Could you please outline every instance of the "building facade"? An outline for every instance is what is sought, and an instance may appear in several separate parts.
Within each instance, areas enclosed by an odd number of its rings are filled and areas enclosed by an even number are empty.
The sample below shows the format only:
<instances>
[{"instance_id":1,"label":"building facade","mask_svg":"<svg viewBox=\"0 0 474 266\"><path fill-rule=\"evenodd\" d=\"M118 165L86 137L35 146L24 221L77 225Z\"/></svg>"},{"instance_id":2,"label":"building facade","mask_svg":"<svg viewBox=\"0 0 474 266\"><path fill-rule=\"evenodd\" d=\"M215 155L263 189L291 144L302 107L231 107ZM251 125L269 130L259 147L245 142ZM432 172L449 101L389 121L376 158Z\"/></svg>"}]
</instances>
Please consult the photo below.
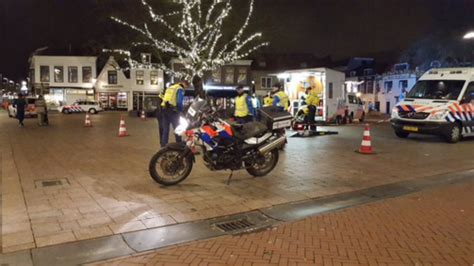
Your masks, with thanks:
<instances>
[{"instance_id":1,"label":"building facade","mask_svg":"<svg viewBox=\"0 0 474 266\"><path fill-rule=\"evenodd\" d=\"M95 86L97 97L105 109L119 109L131 111L139 111L144 110L147 112L152 112L157 108L158 96L160 92L164 89L164 82L163 71L151 68L151 61L139 68L131 68L127 70L128 77L116 61L112 55L101 71L98 77Z\"/></svg>"},{"instance_id":2,"label":"building facade","mask_svg":"<svg viewBox=\"0 0 474 266\"><path fill-rule=\"evenodd\" d=\"M32 93L44 95L50 109L55 109L61 105L70 104L78 100L94 100L94 80L97 74L96 67L97 57L91 56L52 56L34 55L29 59L30 67L29 77L32 88Z\"/></svg>"},{"instance_id":3,"label":"building facade","mask_svg":"<svg viewBox=\"0 0 474 266\"><path fill-rule=\"evenodd\" d=\"M416 71L412 71L408 69L401 71L394 71L385 73L378 78L378 86L380 87L380 91L378 93L378 103L375 104L379 106L379 112L386 114L391 114L391 111L395 106L413 87L417 81L421 74Z\"/></svg>"}]
</instances>

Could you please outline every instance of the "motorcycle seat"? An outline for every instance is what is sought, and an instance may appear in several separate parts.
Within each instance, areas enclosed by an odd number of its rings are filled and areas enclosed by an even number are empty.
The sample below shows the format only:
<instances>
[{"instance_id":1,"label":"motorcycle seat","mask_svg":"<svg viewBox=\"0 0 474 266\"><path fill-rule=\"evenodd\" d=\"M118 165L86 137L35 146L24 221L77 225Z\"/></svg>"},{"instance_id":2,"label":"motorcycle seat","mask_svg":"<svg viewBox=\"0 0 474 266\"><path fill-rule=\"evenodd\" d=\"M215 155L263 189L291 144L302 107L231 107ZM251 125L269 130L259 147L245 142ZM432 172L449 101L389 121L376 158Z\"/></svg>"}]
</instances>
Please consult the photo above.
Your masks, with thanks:
<instances>
[{"instance_id":1,"label":"motorcycle seat","mask_svg":"<svg viewBox=\"0 0 474 266\"><path fill-rule=\"evenodd\" d=\"M245 140L254 137L262 135L268 131L268 129L266 125L262 123L258 122L251 122L240 125L234 125L232 126L234 130L235 136L240 140Z\"/></svg>"}]
</instances>

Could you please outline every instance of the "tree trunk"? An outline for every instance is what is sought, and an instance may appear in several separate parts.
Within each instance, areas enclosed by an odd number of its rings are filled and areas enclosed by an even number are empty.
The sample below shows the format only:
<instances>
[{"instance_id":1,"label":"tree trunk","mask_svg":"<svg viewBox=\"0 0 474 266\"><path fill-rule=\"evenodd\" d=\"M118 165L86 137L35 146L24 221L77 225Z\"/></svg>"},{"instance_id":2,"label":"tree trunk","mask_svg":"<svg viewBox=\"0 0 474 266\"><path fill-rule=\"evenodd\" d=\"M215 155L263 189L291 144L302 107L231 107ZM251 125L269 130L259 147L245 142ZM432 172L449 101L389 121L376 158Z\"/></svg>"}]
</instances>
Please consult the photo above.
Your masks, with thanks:
<instances>
[{"instance_id":1,"label":"tree trunk","mask_svg":"<svg viewBox=\"0 0 474 266\"><path fill-rule=\"evenodd\" d=\"M195 96L199 96L201 99L205 99L206 97L205 92L203 86L203 82L201 77L196 75L196 76L193 77L192 82L194 88L195 94Z\"/></svg>"}]
</instances>

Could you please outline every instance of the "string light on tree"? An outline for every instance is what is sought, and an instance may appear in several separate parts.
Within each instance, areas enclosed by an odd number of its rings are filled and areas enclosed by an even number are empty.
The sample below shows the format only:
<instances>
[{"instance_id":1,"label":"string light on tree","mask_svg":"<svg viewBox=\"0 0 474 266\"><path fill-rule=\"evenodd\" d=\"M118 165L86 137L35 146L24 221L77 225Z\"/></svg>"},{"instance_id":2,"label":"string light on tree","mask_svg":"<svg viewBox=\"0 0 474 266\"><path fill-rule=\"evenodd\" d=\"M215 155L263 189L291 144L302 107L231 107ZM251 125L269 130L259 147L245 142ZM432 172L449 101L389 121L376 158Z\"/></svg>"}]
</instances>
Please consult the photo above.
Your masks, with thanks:
<instances>
[{"instance_id":1,"label":"string light on tree","mask_svg":"<svg viewBox=\"0 0 474 266\"><path fill-rule=\"evenodd\" d=\"M182 70L174 70L163 64L150 64L146 67L160 68L166 73L178 78L183 78L192 82L199 96L204 97L204 93L202 85L202 77L205 71L210 71L248 56L256 50L269 44L268 42L258 42L262 37L262 33L255 33L247 36L246 31L253 12L254 0L250 0L250 5L248 14L239 30L232 35L225 33L231 37L224 41L224 21L229 17L232 7L230 0L175 0L176 9L171 12L160 14L145 0L140 0L148 13L152 26L158 27L171 33L172 37L163 36L159 32L154 35L147 22L140 26L129 23L116 17L111 17L114 21L127 27L139 33L147 41L134 43L131 46L147 46L156 49L158 53L167 53L181 61L184 67ZM130 51L120 50L109 50L109 52L118 52L126 57L131 67L141 66L139 62L132 59Z\"/></svg>"}]
</instances>

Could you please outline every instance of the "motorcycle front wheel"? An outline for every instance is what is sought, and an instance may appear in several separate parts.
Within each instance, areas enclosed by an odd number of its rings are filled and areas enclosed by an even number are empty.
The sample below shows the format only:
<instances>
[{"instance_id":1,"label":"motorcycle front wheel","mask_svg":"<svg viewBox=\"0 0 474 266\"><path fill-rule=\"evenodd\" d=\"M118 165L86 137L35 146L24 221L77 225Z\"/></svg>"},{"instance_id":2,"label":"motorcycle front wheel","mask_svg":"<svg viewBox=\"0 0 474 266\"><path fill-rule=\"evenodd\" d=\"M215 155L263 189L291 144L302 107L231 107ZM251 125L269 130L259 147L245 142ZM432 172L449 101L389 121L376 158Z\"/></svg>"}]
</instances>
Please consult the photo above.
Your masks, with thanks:
<instances>
[{"instance_id":1,"label":"motorcycle front wheel","mask_svg":"<svg viewBox=\"0 0 474 266\"><path fill-rule=\"evenodd\" d=\"M158 183L165 186L170 186L175 185L181 182L186 179L189 175L192 169L193 165L193 161L191 156L184 157L183 155L184 151L180 151L174 150L168 148L164 148L154 155L150 161L149 166L149 172L152 178Z\"/></svg>"},{"instance_id":2,"label":"motorcycle front wheel","mask_svg":"<svg viewBox=\"0 0 474 266\"><path fill-rule=\"evenodd\" d=\"M270 152L264 155L260 155L256 162L251 165L246 165L246 169L249 174L253 176L258 177L264 176L271 172L274 169L278 162L279 158L279 149L275 149Z\"/></svg>"}]
</instances>

